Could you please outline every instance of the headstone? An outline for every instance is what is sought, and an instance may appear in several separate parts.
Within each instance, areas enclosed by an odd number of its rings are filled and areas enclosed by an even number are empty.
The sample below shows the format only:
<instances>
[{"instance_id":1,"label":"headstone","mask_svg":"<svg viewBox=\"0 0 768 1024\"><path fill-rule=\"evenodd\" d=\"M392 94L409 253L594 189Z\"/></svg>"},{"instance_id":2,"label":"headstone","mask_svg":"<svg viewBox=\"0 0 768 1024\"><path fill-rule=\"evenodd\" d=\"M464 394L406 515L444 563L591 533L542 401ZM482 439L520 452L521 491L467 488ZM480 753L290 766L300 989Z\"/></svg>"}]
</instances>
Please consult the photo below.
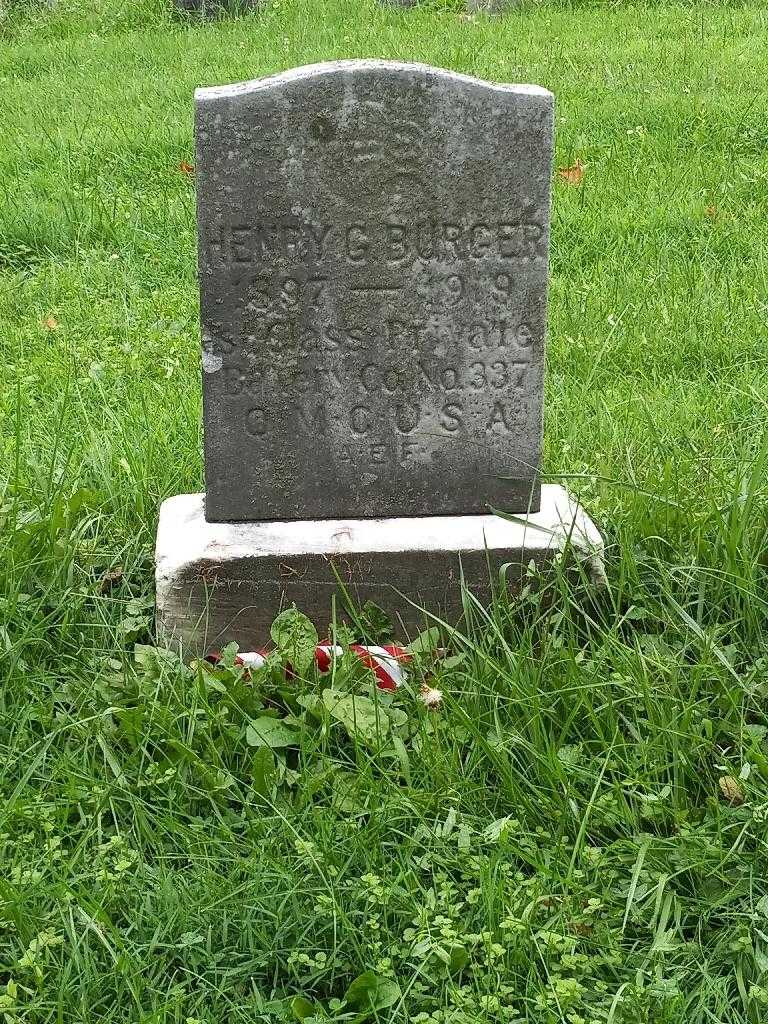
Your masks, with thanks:
<instances>
[{"instance_id":1,"label":"headstone","mask_svg":"<svg viewBox=\"0 0 768 1024\"><path fill-rule=\"evenodd\" d=\"M552 143L552 95L536 86L496 85L430 67L373 61L348 61L301 68L266 79L196 92L196 163L203 356L206 495L176 495L161 506L156 555L158 629L169 640L200 649L233 641L251 650L264 641L271 619L292 600L326 630L339 580L353 601L375 600L407 631L424 625L420 604L451 622L462 614L462 584L484 600L493 574L504 563L504 585L519 586L531 561L543 570L566 544L599 564L600 534L563 488L539 483ZM519 514L511 520L489 514L489 505Z\"/></svg>"},{"instance_id":2,"label":"headstone","mask_svg":"<svg viewBox=\"0 0 768 1024\"><path fill-rule=\"evenodd\" d=\"M234 14L247 13L261 8L266 0L174 0L177 8L182 11L198 14L204 17L213 18L229 13Z\"/></svg>"},{"instance_id":3,"label":"headstone","mask_svg":"<svg viewBox=\"0 0 768 1024\"><path fill-rule=\"evenodd\" d=\"M425 66L358 61L316 65L247 84L197 90L196 168L204 369L206 514L210 522L483 513L492 505L518 512L538 509L552 148L552 95L536 86L496 85Z\"/></svg>"},{"instance_id":4,"label":"headstone","mask_svg":"<svg viewBox=\"0 0 768 1024\"><path fill-rule=\"evenodd\" d=\"M497 14L501 14L509 10L518 5L518 0L466 0L466 12L472 14L476 13Z\"/></svg>"},{"instance_id":5,"label":"headstone","mask_svg":"<svg viewBox=\"0 0 768 1024\"><path fill-rule=\"evenodd\" d=\"M518 5L518 0L466 0L465 9L468 14L482 13L495 14L500 14ZM422 0L378 0L383 6L400 7L416 7Z\"/></svg>"}]
</instances>

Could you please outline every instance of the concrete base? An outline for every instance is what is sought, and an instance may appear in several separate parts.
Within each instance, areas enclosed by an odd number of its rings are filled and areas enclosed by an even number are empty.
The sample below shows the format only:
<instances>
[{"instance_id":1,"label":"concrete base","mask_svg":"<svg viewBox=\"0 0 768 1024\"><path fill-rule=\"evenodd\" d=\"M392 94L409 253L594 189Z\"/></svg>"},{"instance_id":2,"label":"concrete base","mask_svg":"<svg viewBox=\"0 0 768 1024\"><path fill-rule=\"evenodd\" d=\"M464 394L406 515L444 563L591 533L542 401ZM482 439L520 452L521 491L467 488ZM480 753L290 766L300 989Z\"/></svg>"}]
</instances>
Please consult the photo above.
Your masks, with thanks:
<instances>
[{"instance_id":1,"label":"concrete base","mask_svg":"<svg viewBox=\"0 0 768 1024\"><path fill-rule=\"evenodd\" d=\"M204 517L204 494L179 495L166 500L161 507L156 549L157 623L160 637L198 653L236 640L241 649L254 650L268 640L270 624L279 611L292 603L312 618L322 635L332 619L332 597L339 594L336 573L356 603L372 600L390 614L401 639L424 628L427 618L411 601L455 625L462 613L460 578L482 599L487 598L500 564L511 563L506 575L509 587L518 588L531 561L543 569L570 539L571 549L601 574L602 537L588 516L560 486L543 486L540 511L514 522L492 515L252 523L207 523ZM337 599L337 619L343 617L343 604Z\"/></svg>"}]
</instances>

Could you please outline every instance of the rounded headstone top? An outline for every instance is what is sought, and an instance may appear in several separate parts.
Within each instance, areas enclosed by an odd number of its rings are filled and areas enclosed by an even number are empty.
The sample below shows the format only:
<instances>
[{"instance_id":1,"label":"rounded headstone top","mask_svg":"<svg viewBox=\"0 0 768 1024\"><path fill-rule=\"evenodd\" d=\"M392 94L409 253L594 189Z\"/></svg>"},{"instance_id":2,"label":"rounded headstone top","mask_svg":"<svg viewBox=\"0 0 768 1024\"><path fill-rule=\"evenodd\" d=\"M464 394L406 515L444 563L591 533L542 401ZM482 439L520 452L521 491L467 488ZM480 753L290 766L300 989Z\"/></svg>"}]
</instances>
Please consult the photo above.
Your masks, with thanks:
<instances>
[{"instance_id":1,"label":"rounded headstone top","mask_svg":"<svg viewBox=\"0 0 768 1024\"><path fill-rule=\"evenodd\" d=\"M496 84L427 65L357 59L311 65L253 81L196 91L196 165L205 419L206 515L212 521L285 520L486 513L489 505L517 512L538 508L554 97L539 86Z\"/></svg>"},{"instance_id":2,"label":"rounded headstone top","mask_svg":"<svg viewBox=\"0 0 768 1024\"><path fill-rule=\"evenodd\" d=\"M416 62L401 62L368 58L330 61L300 66L260 78L232 84L196 88L195 101L203 102L246 95L269 89L280 89L299 82L336 75L364 76L371 74L399 75L454 82L477 88L540 98L553 102L555 98L550 91L538 85L518 83L497 83L439 67Z\"/></svg>"}]
</instances>

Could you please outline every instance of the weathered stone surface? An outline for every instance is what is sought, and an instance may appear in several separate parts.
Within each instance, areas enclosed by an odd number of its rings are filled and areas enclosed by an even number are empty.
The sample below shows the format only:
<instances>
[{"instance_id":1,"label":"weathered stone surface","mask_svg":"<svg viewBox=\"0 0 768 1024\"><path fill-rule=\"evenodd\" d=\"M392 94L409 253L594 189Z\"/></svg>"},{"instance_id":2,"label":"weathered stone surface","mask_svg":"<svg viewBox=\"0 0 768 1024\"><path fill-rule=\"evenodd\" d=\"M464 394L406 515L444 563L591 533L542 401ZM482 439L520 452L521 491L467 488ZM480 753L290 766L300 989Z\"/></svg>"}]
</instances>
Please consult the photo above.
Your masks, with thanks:
<instances>
[{"instance_id":1,"label":"weathered stone surface","mask_svg":"<svg viewBox=\"0 0 768 1024\"><path fill-rule=\"evenodd\" d=\"M470 14L479 13L500 14L518 5L518 0L466 0L465 10ZM378 0L383 6L406 7L414 7L419 5L423 0Z\"/></svg>"},{"instance_id":2,"label":"weathered stone surface","mask_svg":"<svg viewBox=\"0 0 768 1024\"><path fill-rule=\"evenodd\" d=\"M332 597L337 591L334 569L358 603L371 599L389 612L404 636L424 627L424 616L408 599L455 624L461 615L460 567L468 587L482 599L488 596L490 575L503 563L512 563L506 578L510 586L518 585L531 559L544 569L568 538L578 555L591 559L598 575L601 570L602 539L593 523L560 486L543 486L540 512L527 516L526 525L492 516L469 516L236 524L208 523L203 516L203 494L181 495L168 499L161 508L156 554L158 629L165 640L199 653L235 640L246 651L265 643L271 622L281 609L293 602L312 618L320 631L325 630L332 618Z\"/></svg>"},{"instance_id":3,"label":"weathered stone surface","mask_svg":"<svg viewBox=\"0 0 768 1024\"><path fill-rule=\"evenodd\" d=\"M203 345L207 518L212 521L404 516L482 513L491 505L515 511L538 508L552 140L553 97L534 85L496 85L425 66L351 60L308 67L253 82L196 91L198 223Z\"/></svg>"},{"instance_id":4,"label":"weathered stone surface","mask_svg":"<svg viewBox=\"0 0 768 1024\"><path fill-rule=\"evenodd\" d=\"M468 13L476 13L501 14L519 5L517 0L466 0L466 9Z\"/></svg>"},{"instance_id":5,"label":"weathered stone surface","mask_svg":"<svg viewBox=\"0 0 768 1024\"><path fill-rule=\"evenodd\" d=\"M177 8L183 11L200 14L204 17L217 17L223 14L232 13L247 13L264 7L265 0L174 0Z\"/></svg>"},{"instance_id":6,"label":"weathered stone surface","mask_svg":"<svg viewBox=\"0 0 768 1024\"><path fill-rule=\"evenodd\" d=\"M466 0L465 10L470 14L479 13L500 14L518 5L518 0ZM378 0L383 6L404 7L414 7L419 5L423 0Z\"/></svg>"}]
</instances>

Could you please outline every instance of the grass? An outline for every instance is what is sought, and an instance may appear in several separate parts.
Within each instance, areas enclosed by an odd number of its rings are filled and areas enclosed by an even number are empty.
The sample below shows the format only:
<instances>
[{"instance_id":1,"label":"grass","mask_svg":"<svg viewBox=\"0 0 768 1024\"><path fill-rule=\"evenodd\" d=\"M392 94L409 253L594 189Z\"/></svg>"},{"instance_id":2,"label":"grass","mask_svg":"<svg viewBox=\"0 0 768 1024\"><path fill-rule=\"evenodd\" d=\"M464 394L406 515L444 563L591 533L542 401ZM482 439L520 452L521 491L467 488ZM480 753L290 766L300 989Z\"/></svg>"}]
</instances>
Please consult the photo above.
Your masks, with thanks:
<instances>
[{"instance_id":1,"label":"grass","mask_svg":"<svg viewBox=\"0 0 768 1024\"><path fill-rule=\"evenodd\" d=\"M0 1011L7 1021L277 1021L307 1016L464 1024L516 1020L540 1023L759 1022L768 1015L768 645L766 641L768 317L765 228L768 211L768 97L765 90L768 18L763 3L531 3L501 19L462 20L443 3L399 13L362 0L281 0L261 16L204 24L176 19L161 0L60 0L54 7L7 2L1 18L0 399L0 752ZM179 164L192 160L191 99L194 86L248 78L311 61L356 55L420 60L495 79L537 81L557 94L557 166L586 165L582 185L555 184L545 470L577 491L608 536L608 590L599 595L565 576L512 604L500 595L489 611L474 607L446 665L418 664L446 694L442 710L429 714L408 687L393 699L377 694L346 660L331 685L374 696L378 727L365 734L316 707L323 684L309 667L288 688L273 668L248 683L236 667L191 670L152 648L152 544L160 500L202 486L193 185ZM248 722L275 705L293 713L294 741L273 751L248 744Z\"/></svg>"}]
</instances>

